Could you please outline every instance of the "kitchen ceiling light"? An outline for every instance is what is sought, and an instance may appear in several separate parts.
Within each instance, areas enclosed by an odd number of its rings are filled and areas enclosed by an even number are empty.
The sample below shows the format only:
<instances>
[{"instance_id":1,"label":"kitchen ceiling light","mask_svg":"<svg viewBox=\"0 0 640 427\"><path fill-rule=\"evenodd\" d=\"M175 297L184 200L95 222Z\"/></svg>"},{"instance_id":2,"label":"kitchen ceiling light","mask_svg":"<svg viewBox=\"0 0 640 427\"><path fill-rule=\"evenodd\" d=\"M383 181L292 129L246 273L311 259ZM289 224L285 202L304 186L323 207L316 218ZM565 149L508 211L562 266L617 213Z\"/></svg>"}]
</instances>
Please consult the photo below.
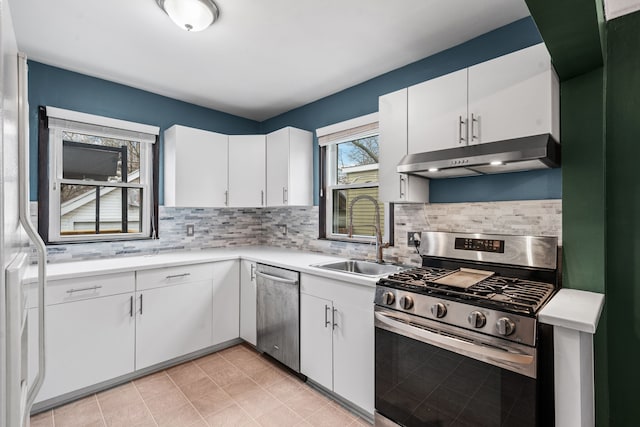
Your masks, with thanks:
<instances>
[{"instance_id":1,"label":"kitchen ceiling light","mask_svg":"<svg viewBox=\"0 0 640 427\"><path fill-rule=\"evenodd\" d=\"M156 0L161 9L171 18L174 23L184 30L192 32L201 31L209 27L219 17L219 10L213 0Z\"/></svg>"},{"instance_id":2,"label":"kitchen ceiling light","mask_svg":"<svg viewBox=\"0 0 640 427\"><path fill-rule=\"evenodd\" d=\"M489 163L491 164L489 165L496 166L502 165L505 164L501 161L493 161Z\"/></svg>"},{"instance_id":3,"label":"kitchen ceiling light","mask_svg":"<svg viewBox=\"0 0 640 427\"><path fill-rule=\"evenodd\" d=\"M428 172L436 172L440 170L437 168L430 168L429 167Z\"/></svg>"}]
</instances>

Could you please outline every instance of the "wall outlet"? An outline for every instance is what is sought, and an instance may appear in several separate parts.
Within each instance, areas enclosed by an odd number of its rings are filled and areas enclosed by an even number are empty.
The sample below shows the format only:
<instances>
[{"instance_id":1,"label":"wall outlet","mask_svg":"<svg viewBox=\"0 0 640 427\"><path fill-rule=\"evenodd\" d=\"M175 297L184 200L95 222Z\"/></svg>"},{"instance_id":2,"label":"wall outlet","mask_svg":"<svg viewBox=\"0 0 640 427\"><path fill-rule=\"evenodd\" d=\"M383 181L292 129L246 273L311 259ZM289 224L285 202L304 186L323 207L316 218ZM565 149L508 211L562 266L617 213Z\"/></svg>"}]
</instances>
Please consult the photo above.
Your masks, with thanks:
<instances>
[{"instance_id":1,"label":"wall outlet","mask_svg":"<svg viewBox=\"0 0 640 427\"><path fill-rule=\"evenodd\" d=\"M187 236L194 236L194 224L187 224L186 227L186 232Z\"/></svg>"},{"instance_id":2,"label":"wall outlet","mask_svg":"<svg viewBox=\"0 0 640 427\"><path fill-rule=\"evenodd\" d=\"M419 232L412 232L414 231L406 233L408 234L407 242L408 246L413 247L415 246L417 241L418 246L420 243L421 233Z\"/></svg>"}]
</instances>

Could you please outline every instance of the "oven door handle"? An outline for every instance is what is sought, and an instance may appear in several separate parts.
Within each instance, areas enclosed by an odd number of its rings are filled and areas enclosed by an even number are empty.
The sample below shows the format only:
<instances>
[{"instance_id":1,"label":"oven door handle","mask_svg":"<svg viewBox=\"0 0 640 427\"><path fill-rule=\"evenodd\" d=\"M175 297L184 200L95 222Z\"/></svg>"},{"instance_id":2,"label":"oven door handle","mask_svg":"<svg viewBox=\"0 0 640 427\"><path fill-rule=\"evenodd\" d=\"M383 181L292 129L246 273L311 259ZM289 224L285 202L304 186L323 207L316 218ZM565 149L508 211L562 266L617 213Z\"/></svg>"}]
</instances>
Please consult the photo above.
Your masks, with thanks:
<instances>
[{"instance_id":1,"label":"oven door handle","mask_svg":"<svg viewBox=\"0 0 640 427\"><path fill-rule=\"evenodd\" d=\"M460 337L448 332L444 334L433 332L414 323L409 323L384 312L375 311L375 327L379 328L441 348L515 372L525 375L532 378L536 378L536 361L535 350L530 354L511 351L492 346Z\"/></svg>"}]
</instances>

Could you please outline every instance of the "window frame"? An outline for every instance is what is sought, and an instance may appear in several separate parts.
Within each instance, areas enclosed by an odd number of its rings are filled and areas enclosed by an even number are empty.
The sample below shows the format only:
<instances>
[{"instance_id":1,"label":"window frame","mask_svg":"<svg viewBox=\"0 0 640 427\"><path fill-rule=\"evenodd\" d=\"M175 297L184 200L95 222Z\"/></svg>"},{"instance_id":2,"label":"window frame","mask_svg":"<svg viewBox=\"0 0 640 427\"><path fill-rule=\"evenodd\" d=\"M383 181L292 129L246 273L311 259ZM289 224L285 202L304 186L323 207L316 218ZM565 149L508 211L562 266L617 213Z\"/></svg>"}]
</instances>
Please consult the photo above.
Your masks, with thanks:
<instances>
[{"instance_id":1,"label":"window frame","mask_svg":"<svg viewBox=\"0 0 640 427\"><path fill-rule=\"evenodd\" d=\"M159 127L155 135L150 134L144 139L136 138L133 131L130 136L122 133L118 128L114 128L115 135L109 132L105 126L87 121L79 123L83 129L78 129L74 126L59 125L49 126L48 107L40 107L39 132L39 189L38 193L39 219L39 232L47 244L56 244L123 241L157 238L158 186L158 141ZM61 216L60 189L63 184L93 186L97 192L105 188L125 188L139 190L143 196L139 207L141 231L116 233L65 235L61 234ZM69 132L117 139L139 143L140 152L139 182L126 182L126 178L120 182L63 178L63 151L65 143L64 132ZM87 118L108 123L123 123L132 126L137 124L64 110L54 109L70 115L75 120L75 114L81 119ZM126 226L128 218L121 218L121 223ZM149 137L153 137L154 143L148 141ZM147 125L138 125L147 129ZM99 219L99 211L95 214Z\"/></svg>"}]
</instances>

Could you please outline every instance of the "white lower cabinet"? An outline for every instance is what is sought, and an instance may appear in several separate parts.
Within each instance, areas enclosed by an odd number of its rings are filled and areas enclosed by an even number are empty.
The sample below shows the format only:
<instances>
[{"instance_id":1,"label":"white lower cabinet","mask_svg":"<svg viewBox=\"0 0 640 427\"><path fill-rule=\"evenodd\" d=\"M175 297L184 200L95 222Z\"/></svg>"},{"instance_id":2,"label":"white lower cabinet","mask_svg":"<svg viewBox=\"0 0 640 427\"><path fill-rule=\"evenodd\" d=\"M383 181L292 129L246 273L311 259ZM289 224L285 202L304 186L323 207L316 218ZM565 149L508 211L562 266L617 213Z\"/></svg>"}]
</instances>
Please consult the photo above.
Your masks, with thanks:
<instances>
[{"instance_id":1,"label":"white lower cabinet","mask_svg":"<svg viewBox=\"0 0 640 427\"><path fill-rule=\"evenodd\" d=\"M252 261L242 260L240 272L240 337L255 346L257 345L257 333L256 314L257 308L256 304L257 298L257 292L255 274L256 263Z\"/></svg>"},{"instance_id":2,"label":"white lower cabinet","mask_svg":"<svg viewBox=\"0 0 640 427\"><path fill-rule=\"evenodd\" d=\"M235 260L217 262L213 264L213 288L212 329L212 345L219 344L239 337L240 301L240 292L239 285L240 275L239 266L240 262Z\"/></svg>"},{"instance_id":3,"label":"white lower cabinet","mask_svg":"<svg viewBox=\"0 0 640 427\"><path fill-rule=\"evenodd\" d=\"M206 347L211 344L212 330L212 282L209 280L145 290L136 294L137 311L136 324L136 369L142 369L198 350Z\"/></svg>"},{"instance_id":4,"label":"white lower cabinet","mask_svg":"<svg viewBox=\"0 0 640 427\"><path fill-rule=\"evenodd\" d=\"M314 381L370 413L374 412L374 324L373 309L374 287L368 287L311 275L303 274L301 278L300 340L301 372Z\"/></svg>"}]
</instances>

